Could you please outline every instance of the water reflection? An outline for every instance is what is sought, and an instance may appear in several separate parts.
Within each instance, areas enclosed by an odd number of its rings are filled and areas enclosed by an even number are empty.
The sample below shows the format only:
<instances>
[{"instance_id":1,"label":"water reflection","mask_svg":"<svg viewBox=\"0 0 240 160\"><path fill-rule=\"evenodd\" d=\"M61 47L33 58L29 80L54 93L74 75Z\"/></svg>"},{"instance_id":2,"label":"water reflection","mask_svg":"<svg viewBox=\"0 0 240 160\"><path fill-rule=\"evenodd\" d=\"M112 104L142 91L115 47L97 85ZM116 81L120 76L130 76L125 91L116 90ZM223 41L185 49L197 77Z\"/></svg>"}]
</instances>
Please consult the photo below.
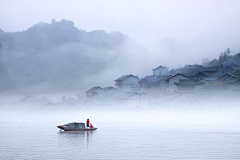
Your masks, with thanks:
<instances>
[{"instance_id":1,"label":"water reflection","mask_svg":"<svg viewBox=\"0 0 240 160\"><path fill-rule=\"evenodd\" d=\"M63 146L69 145L74 146L78 146L85 149L89 149L89 144L92 139L93 136L95 131L59 131L58 134L58 143L61 145L65 145Z\"/></svg>"}]
</instances>

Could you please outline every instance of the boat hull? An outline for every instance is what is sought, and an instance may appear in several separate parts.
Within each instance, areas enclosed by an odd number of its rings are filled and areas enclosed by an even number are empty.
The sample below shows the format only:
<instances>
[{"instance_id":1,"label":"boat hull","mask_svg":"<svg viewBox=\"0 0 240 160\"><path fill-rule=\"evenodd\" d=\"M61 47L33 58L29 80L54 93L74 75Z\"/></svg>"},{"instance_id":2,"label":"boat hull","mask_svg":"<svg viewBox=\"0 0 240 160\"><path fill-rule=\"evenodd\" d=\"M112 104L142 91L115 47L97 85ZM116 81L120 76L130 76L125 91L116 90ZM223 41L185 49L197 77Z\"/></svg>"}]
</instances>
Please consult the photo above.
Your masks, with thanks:
<instances>
[{"instance_id":1,"label":"boat hull","mask_svg":"<svg viewBox=\"0 0 240 160\"><path fill-rule=\"evenodd\" d=\"M57 126L60 130L69 131L92 131L98 129L96 128L92 128L78 129L70 129L64 126Z\"/></svg>"}]
</instances>

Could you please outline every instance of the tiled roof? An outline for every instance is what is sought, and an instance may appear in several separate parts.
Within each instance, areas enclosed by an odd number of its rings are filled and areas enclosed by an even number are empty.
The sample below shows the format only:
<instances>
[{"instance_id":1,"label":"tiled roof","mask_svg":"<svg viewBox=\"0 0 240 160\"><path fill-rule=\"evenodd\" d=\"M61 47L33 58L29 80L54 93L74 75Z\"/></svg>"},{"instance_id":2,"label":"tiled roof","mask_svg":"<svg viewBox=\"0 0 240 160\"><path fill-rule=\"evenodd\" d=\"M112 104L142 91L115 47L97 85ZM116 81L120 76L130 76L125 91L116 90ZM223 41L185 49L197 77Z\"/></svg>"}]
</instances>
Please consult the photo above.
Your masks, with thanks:
<instances>
[{"instance_id":1,"label":"tiled roof","mask_svg":"<svg viewBox=\"0 0 240 160\"><path fill-rule=\"evenodd\" d=\"M162 76L150 75L152 76L147 76L139 81L139 83L154 83L165 80L166 79L169 77L173 76L171 75L166 75Z\"/></svg>"},{"instance_id":2,"label":"tiled roof","mask_svg":"<svg viewBox=\"0 0 240 160\"><path fill-rule=\"evenodd\" d=\"M234 63L230 63L230 64L225 67L225 68L230 67L234 68L238 68L239 66Z\"/></svg>"},{"instance_id":3,"label":"tiled roof","mask_svg":"<svg viewBox=\"0 0 240 160\"><path fill-rule=\"evenodd\" d=\"M172 71L171 69L168 73L172 74L173 75L179 73L177 71L172 69Z\"/></svg>"},{"instance_id":4,"label":"tiled roof","mask_svg":"<svg viewBox=\"0 0 240 160\"><path fill-rule=\"evenodd\" d=\"M147 95L144 93L131 92L127 92L127 93L120 97L118 98L122 100L127 99L136 94L139 95Z\"/></svg>"},{"instance_id":5,"label":"tiled roof","mask_svg":"<svg viewBox=\"0 0 240 160\"><path fill-rule=\"evenodd\" d=\"M213 67L208 67L202 71L219 71L219 67L217 66L211 66Z\"/></svg>"},{"instance_id":6,"label":"tiled roof","mask_svg":"<svg viewBox=\"0 0 240 160\"><path fill-rule=\"evenodd\" d=\"M97 86L95 87L93 87L85 92L86 93L91 93L95 91L97 89L103 89L101 87Z\"/></svg>"},{"instance_id":7,"label":"tiled roof","mask_svg":"<svg viewBox=\"0 0 240 160\"><path fill-rule=\"evenodd\" d=\"M179 75L183 76L187 78L190 78L185 75L180 73L178 73L176 74L171 76L165 79L166 80L167 80Z\"/></svg>"},{"instance_id":8,"label":"tiled roof","mask_svg":"<svg viewBox=\"0 0 240 160\"><path fill-rule=\"evenodd\" d=\"M114 81L119 81L123 80L128 77L131 76L136 77L134 78L140 79L138 78L137 77L132 75L131 73L130 75L126 75L122 76Z\"/></svg>"},{"instance_id":9,"label":"tiled roof","mask_svg":"<svg viewBox=\"0 0 240 160\"><path fill-rule=\"evenodd\" d=\"M184 69L197 69L195 70L199 69L197 70L201 69L205 69L206 68L200 65L186 65L185 64Z\"/></svg>"},{"instance_id":10,"label":"tiled roof","mask_svg":"<svg viewBox=\"0 0 240 160\"><path fill-rule=\"evenodd\" d=\"M235 83L240 81L240 78L236 77L230 77L232 78L228 78L225 82L226 83L232 83L230 84Z\"/></svg>"},{"instance_id":11,"label":"tiled roof","mask_svg":"<svg viewBox=\"0 0 240 160\"><path fill-rule=\"evenodd\" d=\"M118 90L119 92L119 90L113 87L106 87L102 89L105 91L106 91L110 89Z\"/></svg>"},{"instance_id":12,"label":"tiled roof","mask_svg":"<svg viewBox=\"0 0 240 160\"><path fill-rule=\"evenodd\" d=\"M158 68L152 69L155 70L159 68L168 68L163 66L159 65L161 66L156 67Z\"/></svg>"},{"instance_id":13,"label":"tiled roof","mask_svg":"<svg viewBox=\"0 0 240 160\"><path fill-rule=\"evenodd\" d=\"M201 75L205 77L206 75L204 73L200 72L189 72L187 73L183 73L185 76L190 77L196 76L197 74Z\"/></svg>"},{"instance_id":14,"label":"tiled roof","mask_svg":"<svg viewBox=\"0 0 240 160\"><path fill-rule=\"evenodd\" d=\"M152 76L147 76L139 80L139 83L142 83L146 82L150 79L154 77L154 75L150 75Z\"/></svg>"},{"instance_id":15,"label":"tiled roof","mask_svg":"<svg viewBox=\"0 0 240 160\"><path fill-rule=\"evenodd\" d=\"M147 82L150 83L154 83L165 80L166 79L172 75L165 75L163 76L155 76L148 80Z\"/></svg>"},{"instance_id":16,"label":"tiled roof","mask_svg":"<svg viewBox=\"0 0 240 160\"><path fill-rule=\"evenodd\" d=\"M209 77L213 77L217 78L223 75L223 74L222 70L220 70L216 72L209 76Z\"/></svg>"},{"instance_id":17,"label":"tiled roof","mask_svg":"<svg viewBox=\"0 0 240 160\"><path fill-rule=\"evenodd\" d=\"M225 71L228 67L228 69L233 70L234 70L234 67L230 66L226 66L224 69Z\"/></svg>"},{"instance_id":18,"label":"tiled roof","mask_svg":"<svg viewBox=\"0 0 240 160\"><path fill-rule=\"evenodd\" d=\"M225 73L227 74L224 74L218 77L218 79L223 79L225 80L231 77L236 77L236 76L230 73ZM224 77L225 77L226 78L224 78Z\"/></svg>"},{"instance_id":19,"label":"tiled roof","mask_svg":"<svg viewBox=\"0 0 240 160\"><path fill-rule=\"evenodd\" d=\"M211 82L216 81L217 77L204 77L203 76L202 81L208 82Z\"/></svg>"},{"instance_id":20,"label":"tiled roof","mask_svg":"<svg viewBox=\"0 0 240 160\"><path fill-rule=\"evenodd\" d=\"M174 84L179 85L200 85L204 84L204 83L198 80L188 79L180 79L179 82L174 82Z\"/></svg>"},{"instance_id":21,"label":"tiled roof","mask_svg":"<svg viewBox=\"0 0 240 160\"><path fill-rule=\"evenodd\" d=\"M129 92L125 94L122 96L118 98L120 99L126 99L130 97L135 94L138 94L135 92Z\"/></svg>"}]
</instances>

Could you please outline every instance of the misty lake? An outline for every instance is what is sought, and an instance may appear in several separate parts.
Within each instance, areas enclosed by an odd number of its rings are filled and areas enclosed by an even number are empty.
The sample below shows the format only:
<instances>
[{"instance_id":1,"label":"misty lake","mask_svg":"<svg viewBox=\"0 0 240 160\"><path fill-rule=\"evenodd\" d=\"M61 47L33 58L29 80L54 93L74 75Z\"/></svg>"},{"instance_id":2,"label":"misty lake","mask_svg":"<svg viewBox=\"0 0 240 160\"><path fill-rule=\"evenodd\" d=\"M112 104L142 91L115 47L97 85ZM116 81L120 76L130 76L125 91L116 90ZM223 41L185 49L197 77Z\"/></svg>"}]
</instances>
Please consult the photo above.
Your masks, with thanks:
<instances>
[{"instance_id":1,"label":"misty lake","mask_svg":"<svg viewBox=\"0 0 240 160\"><path fill-rule=\"evenodd\" d=\"M64 112L60 113L52 112L41 113L37 112L22 112L18 113L0 112L0 159L6 160L11 159L58 159L149 159L220 159L224 160L229 159L240 159L240 129L239 125L229 125L229 123L220 124L194 123L174 123L174 121L157 119L158 116L164 116L156 114L144 117L142 113L136 118L137 113L132 112L124 115L124 121L119 120L122 113L115 112L111 117L109 113L97 112L86 113L78 112ZM60 124L71 122L75 119L83 122L88 115L96 118L89 118L98 129L96 131L80 132L60 132L56 126Z\"/></svg>"}]
</instances>

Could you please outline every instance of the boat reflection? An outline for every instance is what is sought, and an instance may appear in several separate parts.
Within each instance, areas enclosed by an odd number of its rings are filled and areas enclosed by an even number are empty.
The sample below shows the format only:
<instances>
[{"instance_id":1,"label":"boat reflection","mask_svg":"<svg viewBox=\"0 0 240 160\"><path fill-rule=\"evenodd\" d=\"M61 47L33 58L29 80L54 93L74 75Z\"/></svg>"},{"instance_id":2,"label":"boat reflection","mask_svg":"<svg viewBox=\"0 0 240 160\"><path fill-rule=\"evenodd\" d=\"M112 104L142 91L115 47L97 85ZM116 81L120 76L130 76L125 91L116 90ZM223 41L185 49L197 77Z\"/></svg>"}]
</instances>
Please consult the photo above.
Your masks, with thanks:
<instances>
[{"instance_id":1,"label":"boat reflection","mask_svg":"<svg viewBox=\"0 0 240 160\"><path fill-rule=\"evenodd\" d=\"M84 148L89 149L89 144L91 141L95 131L59 131L58 134L58 141L60 145L69 145L82 146Z\"/></svg>"}]
</instances>

